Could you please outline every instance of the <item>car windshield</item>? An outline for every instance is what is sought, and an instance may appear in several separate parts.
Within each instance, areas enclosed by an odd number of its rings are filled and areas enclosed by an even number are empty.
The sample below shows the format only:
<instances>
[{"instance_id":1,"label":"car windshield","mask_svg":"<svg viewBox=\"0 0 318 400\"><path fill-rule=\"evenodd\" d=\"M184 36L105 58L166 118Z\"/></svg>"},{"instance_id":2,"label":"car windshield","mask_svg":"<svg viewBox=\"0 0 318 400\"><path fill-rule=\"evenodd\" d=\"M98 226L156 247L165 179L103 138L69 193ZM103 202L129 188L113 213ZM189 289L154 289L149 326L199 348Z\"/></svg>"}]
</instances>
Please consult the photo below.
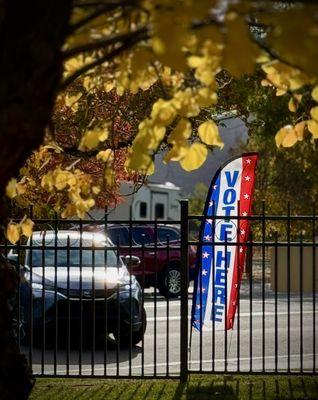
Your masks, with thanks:
<instances>
[{"instance_id":1,"label":"car windshield","mask_svg":"<svg viewBox=\"0 0 318 400\"><path fill-rule=\"evenodd\" d=\"M73 267L86 266L102 267L106 265L109 267L118 265L118 259L114 250L106 250L100 248L105 246L105 243L96 243L93 248L91 242L85 243L83 240L82 247L91 247L90 249L80 249L78 245L69 247L69 250L59 248L55 250L51 243L49 247L44 246L43 250L41 249L33 249L28 251L27 260L28 258L28 264L33 267L50 266L66 267L67 266ZM66 244L59 241L58 246L66 246Z\"/></svg>"},{"instance_id":2,"label":"car windshield","mask_svg":"<svg viewBox=\"0 0 318 400\"><path fill-rule=\"evenodd\" d=\"M55 254L55 249L47 249L41 250L32 250L32 255L29 251L29 264L34 267L47 266L55 266L62 267L71 266L69 267L89 266L102 267L106 265L110 267L117 265L117 258L115 252L109 250L106 252L102 250L82 250L80 258L80 251L79 249L64 250L56 250L56 257Z\"/></svg>"}]
</instances>

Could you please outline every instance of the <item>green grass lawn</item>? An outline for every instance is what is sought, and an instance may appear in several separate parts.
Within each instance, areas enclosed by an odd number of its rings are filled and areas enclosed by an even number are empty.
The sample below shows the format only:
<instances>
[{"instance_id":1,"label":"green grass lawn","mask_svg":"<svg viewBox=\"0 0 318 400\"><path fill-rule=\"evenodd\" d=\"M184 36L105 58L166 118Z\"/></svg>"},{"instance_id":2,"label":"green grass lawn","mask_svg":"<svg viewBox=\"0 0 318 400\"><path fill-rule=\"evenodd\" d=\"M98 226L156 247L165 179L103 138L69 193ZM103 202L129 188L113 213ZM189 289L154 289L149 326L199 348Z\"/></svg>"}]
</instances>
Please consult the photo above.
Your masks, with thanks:
<instances>
[{"instance_id":1,"label":"green grass lawn","mask_svg":"<svg viewBox=\"0 0 318 400\"><path fill-rule=\"evenodd\" d=\"M285 399L298 400L318 400L318 377L312 377L264 376L260 377L240 376L229 376L225 377L204 375L206 376L191 376L188 383L183 385L178 380L113 380L91 379L54 379L38 378L31 396L32 400L52 399L57 400L82 400L86 399L93 400L165 400L169 399L176 400L202 400L209 399L232 400L281 400Z\"/></svg>"}]
</instances>

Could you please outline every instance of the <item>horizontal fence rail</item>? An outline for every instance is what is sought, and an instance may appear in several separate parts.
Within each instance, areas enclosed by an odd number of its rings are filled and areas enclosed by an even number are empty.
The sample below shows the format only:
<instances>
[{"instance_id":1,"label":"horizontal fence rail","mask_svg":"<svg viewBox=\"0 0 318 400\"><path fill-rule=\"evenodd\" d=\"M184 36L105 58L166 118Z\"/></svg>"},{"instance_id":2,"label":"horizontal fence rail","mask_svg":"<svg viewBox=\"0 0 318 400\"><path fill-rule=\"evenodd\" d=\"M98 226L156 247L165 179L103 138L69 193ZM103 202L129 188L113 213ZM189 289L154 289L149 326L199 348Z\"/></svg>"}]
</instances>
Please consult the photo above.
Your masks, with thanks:
<instances>
[{"instance_id":1,"label":"horizontal fence rail","mask_svg":"<svg viewBox=\"0 0 318 400\"><path fill-rule=\"evenodd\" d=\"M106 211L103 220L41 219L32 219L35 223L33 237L13 245L7 242L0 243L0 252L15 266L20 278L19 290L12 302L15 312L15 332L22 350L26 354L35 375L42 376L84 377L175 378L185 381L188 375L197 373L308 374L316 373L317 324L316 311L316 294L318 274L317 215L291 215L289 208L287 215L266 215L264 207L261 214L249 217L231 216L233 220L250 220L251 231L247 241L225 241L224 249L245 247L246 251L243 276L239 286L236 313L232 330L217 330L214 321L210 328L197 331L191 328L191 311L195 276L199 268L197 254L202 246L215 246L216 240L199 240L199 227L208 217L215 226L224 216L209 217L189 215L187 201L182 201L180 220L172 221L160 220L136 221L132 219L110 221ZM211 271L214 280L216 267L212 260ZM217 300L212 296L212 308ZM200 279L197 287L202 290ZM225 273L225 287L228 278Z\"/></svg>"}]
</instances>

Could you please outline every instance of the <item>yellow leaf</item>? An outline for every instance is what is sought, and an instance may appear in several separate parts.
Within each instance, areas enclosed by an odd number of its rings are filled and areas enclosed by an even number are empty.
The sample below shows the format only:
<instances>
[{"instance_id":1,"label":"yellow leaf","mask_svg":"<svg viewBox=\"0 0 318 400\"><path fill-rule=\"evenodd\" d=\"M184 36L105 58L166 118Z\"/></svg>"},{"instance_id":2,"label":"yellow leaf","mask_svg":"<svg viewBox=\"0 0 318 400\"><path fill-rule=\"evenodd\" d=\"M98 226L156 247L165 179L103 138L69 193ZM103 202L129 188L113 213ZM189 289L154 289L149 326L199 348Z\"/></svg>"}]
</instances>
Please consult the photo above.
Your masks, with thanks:
<instances>
[{"instance_id":1,"label":"yellow leaf","mask_svg":"<svg viewBox=\"0 0 318 400\"><path fill-rule=\"evenodd\" d=\"M314 138L314 139L318 139L318 122L314 120L308 120L307 123L308 130L311 132Z\"/></svg>"},{"instance_id":2,"label":"yellow leaf","mask_svg":"<svg viewBox=\"0 0 318 400\"><path fill-rule=\"evenodd\" d=\"M21 232L21 228L19 224L12 222L10 222L7 227L6 235L9 241L13 244L17 243L20 238Z\"/></svg>"},{"instance_id":3,"label":"yellow leaf","mask_svg":"<svg viewBox=\"0 0 318 400\"><path fill-rule=\"evenodd\" d=\"M68 183L69 175L67 171L57 170L55 172L55 180L54 184L55 186L58 190L62 190L66 187Z\"/></svg>"},{"instance_id":4,"label":"yellow leaf","mask_svg":"<svg viewBox=\"0 0 318 400\"><path fill-rule=\"evenodd\" d=\"M191 171L197 169L201 167L205 161L208 153L208 150L204 144L200 143L193 143L189 148L184 158L181 159L180 164L183 169L187 171Z\"/></svg>"},{"instance_id":5,"label":"yellow leaf","mask_svg":"<svg viewBox=\"0 0 318 400\"><path fill-rule=\"evenodd\" d=\"M68 93L65 97L65 102L66 106L70 107L75 113L78 109L78 101L82 95L82 93L78 93L74 95L69 95Z\"/></svg>"},{"instance_id":6,"label":"yellow leaf","mask_svg":"<svg viewBox=\"0 0 318 400\"><path fill-rule=\"evenodd\" d=\"M297 123L294 128L298 141L302 141L304 136L304 129L306 125L306 122L302 121L298 123Z\"/></svg>"},{"instance_id":7,"label":"yellow leaf","mask_svg":"<svg viewBox=\"0 0 318 400\"><path fill-rule=\"evenodd\" d=\"M6 195L10 198L12 199L17 196L17 180L15 178L11 178L6 187Z\"/></svg>"},{"instance_id":8,"label":"yellow leaf","mask_svg":"<svg viewBox=\"0 0 318 400\"><path fill-rule=\"evenodd\" d=\"M163 41L158 37L154 37L152 40L152 48L154 52L155 53L159 55L163 55L165 53L166 49L166 47Z\"/></svg>"},{"instance_id":9,"label":"yellow leaf","mask_svg":"<svg viewBox=\"0 0 318 400\"><path fill-rule=\"evenodd\" d=\"M169 125L174 119L176 115L176 111L174 107L173 106L172 102L161 99L159 99L154 103L152 108L151 117L154 123L158 125L165 126Z\"/></svg>"},{"instance_id":10,"label":"yellow leaf","mask_svg":"<svg viewBox=\"0 0 318 400\"><path fill-rule=\"evenodd\" d=\"M107 186L114 186L114 185L116 182L114 170L110 168L106 168L104 174L105 182Z\"/></svg>"},{"instance_id":11,"label":"yellow leaf","mask_svg":"<svg viewBox=\"0 0 318 400\"><path fill-rule=\"evenodd\" d=\"M290 147L288 146L291 142L295 141L296 142L297 141L297 137L294 131L294 129L292 125L286 125L278 131L275 137L275 139L277 147L280 147L281 145L284 147ZM286 143L285 141L286 139Z\"/></svg>"},{"instance_id":12,"label":"yellow leaf","mask_svg":"<svg viewBox=\"0 0 318 400\"><path fill-rule=\"evenodd\" d=\"M168 143L176 143L185 139L188 139L191 135L192 130L191 125L191 124L188 119L182 118L174 129L170 135L168 139Z\"/></svg>"},{"instance_id":13,"label":"yellow leaf","mask_svg":"<svg viewBox=\"0 0 318 400\"><path fill-rule=\"evenodd\" d=\"M104 162L108 163L112 162L114 158L114 154L112 150L113 149L107 149L103 151L101 151L99 152L96 157L98 160L102 160Z\"/></svg>"},{"instance_id":14,"label":"yellow leaf","mask_svg":"<svg viewBox=\"0 0 318 400\"><path fill-rule=\"evenodd\" d=\"M155 166L153 161L151 159L151 161L147 169L146 174L149 176L154 174L155 170Z\"/></svg>"},{"instance_id":15,"label":"yellow leaf","mask_svg":"<svg viewBox=\"0 0 318 400\"><path fill-rule=\"evenodd\" d=\"M52 191L54 187L54 182L53 177L51 173L50 173L43 175L41 181L41 187L49 191Z\"/></svg>"},{"instance_id":16,"label":"yellow leaf","mask_svg":"<svg viewBox=\"0 0 318 400\"><path fill-rule=\"evenodd\" d=\"M34 223L30 218L27 218L21 225L22 233L24 236L29 237L32 235Z\"/></svg>"},{"instance_id":17,"label":"yellow leaf","mask_svg":"<svg viewBox=\"0 0 318 400\"><path fill-rule=\"evenodd\" d=\"M51 143L46 145L45 145L41 148L46 149L50 149L54 150L57 153L62 153L63 151L63 149L55 143Z\"/></svg>"},{"instance_id":18,"label":"yellow leaf","mask_svg":"<svg viewBox=\"0 0 318 400\"><path fill-rule=\"evenodd\" d=\"M285 94L286 94L287 90L279 88L277 88L276 92L276 96L281 96Z\"/></svg>"},{"instance_id":19,"label":"yellow leaf","mask_svg":"<svg viewBox=\"0 0 318 400\"><path fill-rule=\"evenodd\" d=\"M210 120L205 122L200 125L198 129L198 133L200 138L205 144L210 145L218 146L223 149L224 144L219 134L218 128L214 121Z\"/></svg>"},{"instance_id":20,"label":"yellow leaf","mask_svg":"<svg viewBox=\"0 0 318 400\"><path fill-rule=\"evenodd\" d=\"M200 88L196 97L196 100L199 106L202 107L208 107L217 103L217 94L215 91L208 88Z\"/></svg>"},{"instance_id":21,"label":"yellow leaf","mask_svg":"<svg viewBox=\"0 0 318 400\"><path fill-rule=\"evenodd\" d=\"M318 106L314 107L310 110L310 113L313 119L317 121L318 121Z\"/></svg>"},{"instance_id":22,"label":"yellow leaf","mask_svg":"<svg viewBox=\"0 0 318 400\"><path fill-rule=\"evenodd\" d=\"M91 150L95 148L100 144L98 143L105 141L108 137L108 131L106 127L101 128L88 131L82 138L81 141L79 148L81 150Z\"/></svg>"},{"instance_id":23,"label":"yellow leaf","mask_svg":"<svg viewBox=\"0 0 318 400\"><path fill-rule=\"evenodd\" d=\"M189 148L187 140L177 142L165 155L163 159L164 163L168 163L170 161L179 161L185 157Z\"/></svg>"},{"instance_id":24,"label":"yellow leaf","mask_svg":"<svg viewBox=\"0 0 318 400\"><path fill-rule=\"evenodd\" d=\"M318 102L318 85L316 85L313 89L311 93L312 98L317 102Z\"/></svg>"},{"instance_id":25,"label":"yellow leaf","mask_svg":"<svg viewBox=\"0 0 318 400\"><path fill-rule=\"evenodd\" d=\"M99 194L100 192L100 188L96 186L93 186L92 188L92 192L95 194Z\"/></svg>"},{"instance_id":26,"label":"yellow leaf","mask_svg":"<svg viewBox=\"0 0 318 400\"><path fill-rule=\"evenodd\" d=\"M295 112L296 112L297 107L294 98L291 97L288 103L288 107L289 111L294 113Z\"/></svg>"},{"instance_id":27,"label":"yellow leaf","mask_svg":"<svg viewBox=\"0 0 318 400\"><path fill-rule=\"evenodd\" d=\"M285 137L282 144L283 147L292 147L298 140L295 130L294 129L289 132L288 133Z\"/></svg>"},{"instance_id":28,"label":"yellow leaf","mask_svg":"<svg viewBox=\"0 0 318 400\"><path fill-rule=\"evenodd\" d=\"M263 87L272 86L273 86L271 82L266 79L262 79L261 84Z\"/></svg>"},{"instance_id":29,"label":"yellow leaf","mask_svg":"<svg viewBox=\"0 0 318 400\"><path fill-rule=\"evenodd\" d=\"M204 65L205 63L205 58L203 57L195 56L191 56L187 59L189 67L192 68L197 68Z\"/></svg>"}]
</instances>

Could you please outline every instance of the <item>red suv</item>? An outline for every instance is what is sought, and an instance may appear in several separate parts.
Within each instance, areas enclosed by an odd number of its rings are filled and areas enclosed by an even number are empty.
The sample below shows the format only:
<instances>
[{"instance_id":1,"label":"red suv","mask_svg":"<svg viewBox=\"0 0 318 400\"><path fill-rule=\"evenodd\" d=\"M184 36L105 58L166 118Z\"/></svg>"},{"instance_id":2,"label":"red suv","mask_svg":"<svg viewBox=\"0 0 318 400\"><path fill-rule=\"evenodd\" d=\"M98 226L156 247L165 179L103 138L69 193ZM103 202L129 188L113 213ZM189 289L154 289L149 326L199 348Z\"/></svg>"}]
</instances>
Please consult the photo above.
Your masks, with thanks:
<instances>
[{"instance_id":1,"label":"red suv","mask_svg":"<svg viewBox=\"0 0 318 400\"><path fill-rule=\"evenodd\" d=\"M180 230L177 226L171 225L157 225L157 241L154 226L148 225L133 225L131 234L132 250L129 249L130 242L129 225L123 224L115 225L108 225L107 232L109 236L115 245L125 246L119 250L121 256L136 256L140 258L141 262L137 264L133 264L131 272L144 287L148 287L152 286L157 287L162 295L166 297L178 297L181 292L180 258L181 254L180 245L181 239ZM194 247L189 246L189 279L192 280L194 276L195 260L196 256ZM167 239L169 236L169 249L167 249ZM147 250L147 246L152 248ZM156 249L154 248L156 241Z\"/></svg>"}]
</instances>

